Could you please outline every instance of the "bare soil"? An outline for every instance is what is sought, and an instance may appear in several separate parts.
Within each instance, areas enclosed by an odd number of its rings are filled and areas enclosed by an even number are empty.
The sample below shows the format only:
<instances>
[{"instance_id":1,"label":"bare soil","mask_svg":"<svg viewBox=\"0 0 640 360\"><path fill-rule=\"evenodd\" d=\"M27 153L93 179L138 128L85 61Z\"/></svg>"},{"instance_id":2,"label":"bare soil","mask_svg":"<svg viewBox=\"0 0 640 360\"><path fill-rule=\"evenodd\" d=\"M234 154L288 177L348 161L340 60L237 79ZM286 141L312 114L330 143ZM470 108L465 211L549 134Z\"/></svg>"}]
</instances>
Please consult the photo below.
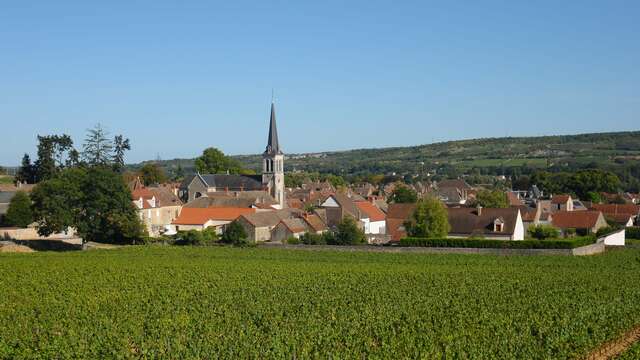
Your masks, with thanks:
<instances>
[{"instance_id":1,"label":"bare soil","mask_svg":"<svg viewBox=\"0 0 640 360\"><path fill-rule=\"evenodd\" d=\"M586 358L586 360L598 360L613 359L624 352L630 347L640 340L640 326L638 326L627 332L617 339L604 344L589 354Z\"/></svg>"}]
</instances>

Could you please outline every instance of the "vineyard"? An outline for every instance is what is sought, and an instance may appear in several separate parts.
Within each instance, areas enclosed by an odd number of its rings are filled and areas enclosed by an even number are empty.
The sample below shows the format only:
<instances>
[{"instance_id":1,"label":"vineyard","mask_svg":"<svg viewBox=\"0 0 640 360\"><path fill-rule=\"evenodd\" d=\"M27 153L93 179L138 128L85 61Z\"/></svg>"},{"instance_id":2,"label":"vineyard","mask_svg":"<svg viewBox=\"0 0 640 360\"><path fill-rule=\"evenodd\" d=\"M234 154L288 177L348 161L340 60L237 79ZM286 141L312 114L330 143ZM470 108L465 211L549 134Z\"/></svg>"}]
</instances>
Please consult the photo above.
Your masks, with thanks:
<instances>
[{"instance_id":1,"label":"vineyard","mask_svg":"<svg viewBox=\"0 0 640 360\"><path fill-rule=\"evenodd\" d=\"M0 358L276 358L327 358L443 358L480 359L503 358L577 358L640 323L640 249L615 250L593 257L511 257L467 255L441 255L260 249L168 247L149 246L112 250L56 253L0 254Z\"/></svg>"}]
</instances>

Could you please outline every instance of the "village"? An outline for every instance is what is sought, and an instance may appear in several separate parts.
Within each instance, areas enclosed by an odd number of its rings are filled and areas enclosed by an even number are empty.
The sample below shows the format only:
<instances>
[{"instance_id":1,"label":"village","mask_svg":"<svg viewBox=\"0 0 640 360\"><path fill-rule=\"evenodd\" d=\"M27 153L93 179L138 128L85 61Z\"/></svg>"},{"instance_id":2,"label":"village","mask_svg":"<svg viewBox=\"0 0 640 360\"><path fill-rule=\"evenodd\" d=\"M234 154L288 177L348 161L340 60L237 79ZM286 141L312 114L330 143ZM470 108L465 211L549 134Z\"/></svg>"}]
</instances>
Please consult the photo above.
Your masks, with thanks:
<instances>
[{"instance_id":1,"label":"village","mask_svg":"<svg viewBox=\"0 0 640 360\"><path fill-rule=\"evenodd\" d=\"M353 221L363 236L363 243L371 245L394 245L411 235L406 227L416 212L417 204L424 199L436 199L446 211L447 228L445 237L513 241L529 239L560 238L594 235L637 226L640 213L639 195L628 193L601 193L599 203L576 198L569 194L546 194L533 183L528 190L504 190L470 186L463 178L434 181L418 181L408 184L401 181L375 185L368 182L335 186L329 181L306 179L297 187L285 187L285 155L278 138L275 107L272 102L268 130L267 144L263 154L262 175L224 174L187 174L182 181L145 185L138 176L127 183L131 196L131 201L149 237L173 236L188 231L211 231L221 237L232 223L242 225L248 242L255 244L301 244L308 234L320 235L334 232L347 219ZM12 227L0 228L0 234L5 239L65 238L74 233L74 229L46 237L36 234L38 224L34 223L23 229ZM0 217L7 214L12 199L19 193L29 193L35 185L19 183L0 186ZM606 245L625 245L624 235L606 239Z\"/></svg>"}]
</instances>

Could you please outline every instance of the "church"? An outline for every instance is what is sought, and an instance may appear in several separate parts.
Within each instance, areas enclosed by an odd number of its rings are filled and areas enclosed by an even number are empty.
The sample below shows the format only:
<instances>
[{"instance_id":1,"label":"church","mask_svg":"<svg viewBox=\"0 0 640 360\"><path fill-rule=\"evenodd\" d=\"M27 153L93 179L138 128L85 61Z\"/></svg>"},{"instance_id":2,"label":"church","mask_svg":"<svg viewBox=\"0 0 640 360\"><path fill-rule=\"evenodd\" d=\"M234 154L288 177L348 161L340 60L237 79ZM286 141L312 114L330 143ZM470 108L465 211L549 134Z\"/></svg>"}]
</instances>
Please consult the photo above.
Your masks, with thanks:
<instances>
[{"instance_id":1,"label":"church","mask_svg":"<svg viewBox=\"0 0 640 360\"><path fill-rule=\"evenodd\" d=\"M275 106L272 101L267 146L262 155L262 175L203 174L198 173L186 177L179 188L179 196L187 203L202 197L212 197L231 193L235 194L265 192L269 194L274 200L273 208L282 209L286 207L285 198L284 175L284 154L279 145L276 121Z\"/></svg>"}]
</instances>

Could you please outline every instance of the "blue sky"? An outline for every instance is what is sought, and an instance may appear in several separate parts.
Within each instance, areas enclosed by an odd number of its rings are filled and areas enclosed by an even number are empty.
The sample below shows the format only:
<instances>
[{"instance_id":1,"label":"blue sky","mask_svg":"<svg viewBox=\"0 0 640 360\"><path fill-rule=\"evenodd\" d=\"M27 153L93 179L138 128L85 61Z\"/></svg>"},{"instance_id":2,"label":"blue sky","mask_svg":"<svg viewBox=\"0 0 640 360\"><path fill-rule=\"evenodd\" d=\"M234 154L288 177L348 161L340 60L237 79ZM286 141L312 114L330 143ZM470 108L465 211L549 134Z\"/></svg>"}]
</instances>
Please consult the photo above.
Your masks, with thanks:
<instances>
[{"instance_id":1,"label":"blue sky","mask_svg":"<svg viewBox=\"0 0 640 360\"><path fill-rule=\"evenodd\" d=\"M280 141L287 153L371 147L412 145L474 137L556 134L640 129L640 1L290 1L102 1L0 1L0 165L18 165L23 152L35 153L36 134L69 133L80 146L86 129L99 122L114 134L121 133L131 139L133 148L126 159L131 162L157 158L195 157L206 147L215 146L230 154L261 153L266 143L271 89L275 87Z\"/></svg>"}]
</instances>

